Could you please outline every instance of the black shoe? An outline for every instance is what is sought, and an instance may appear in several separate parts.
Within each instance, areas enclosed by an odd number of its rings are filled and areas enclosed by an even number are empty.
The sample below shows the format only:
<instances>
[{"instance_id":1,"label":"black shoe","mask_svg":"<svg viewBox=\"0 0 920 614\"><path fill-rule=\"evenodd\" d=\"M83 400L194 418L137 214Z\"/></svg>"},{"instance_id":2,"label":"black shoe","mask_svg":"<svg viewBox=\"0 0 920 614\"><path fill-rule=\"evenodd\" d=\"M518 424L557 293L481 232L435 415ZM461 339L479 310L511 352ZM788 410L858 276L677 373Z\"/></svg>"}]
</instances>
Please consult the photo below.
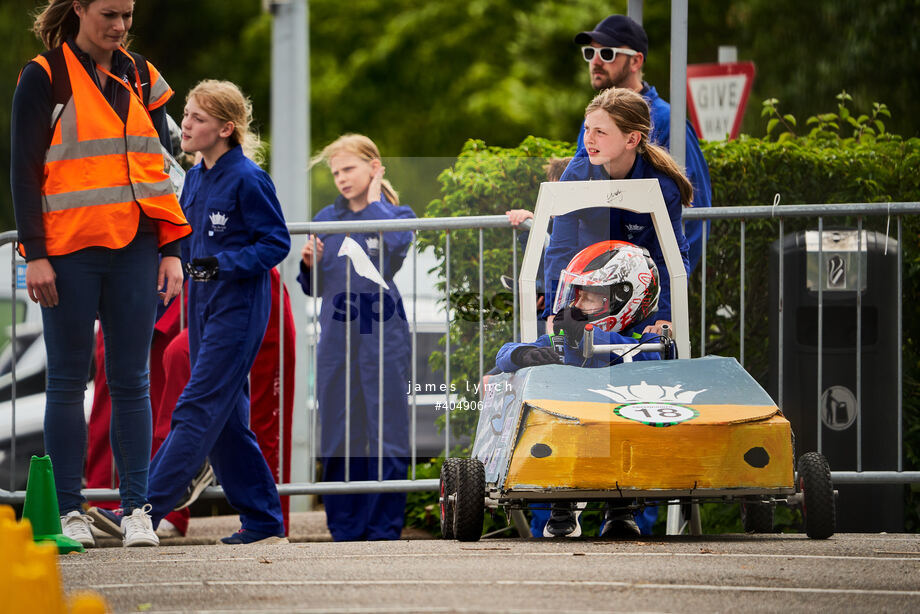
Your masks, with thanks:
<instances>
[{"instance_id":1,"label":"black shoe","mask_svg":"<svg viewBox=\"0 0 920 614\"><path fill-rule=\"evenodd\" d=\"M91 507L85 513L93 519L94 528L111 536L123 539L123 532L121 526L121 522L123 517L123 513L121 509L111 510L105 508Z\"/></svg>"},{"instance_id":2,"label":"black shoe","mask_svg":"<svg viewBox=\"0 0 920 614\"><path fill-rule=\"evenodd\" d=\"M551 515L544 528L543 537L580 537L582 533L579 517L586 504L580 503L566 503L553 503L552 508Z\"/></svg>"},{"instance_id":3,"label":"black shoe","mask_svg":"<svg viewBox=\"0 0 920 614\"><path fill-rule=\"evenodd\" d=\"M206 459L203 464L188 486L186 492L183 496L176 504L173 510L176 511L186 508L196 501L204 490L213 482L215 476L212 468Z\"/></svg>"},{"instance_id":4,"label":"black shoe","mask_svg":"<svg viewBox=\"0 0 920 614\"><path fill-rule=\"evenodd\" d=\"M291 542L283 535L276 535L261 533L242 529L237 532L227 537L221 538L215 543L219 545L244 545L257 544L261 545L274 544L287 544Z\"/></svg>"},{"instance_id":5,"label":"black shoe","mask_svg":"<svg viewBox=\"0 0 920 614\"><path fill-rule=\"evenodd\" d=\"M630 537L632 538L641 536L641 532L636 522L632 513L626 510L615 510L607 506L600 534L601 537Z\"/></svg>"}]
</instances>

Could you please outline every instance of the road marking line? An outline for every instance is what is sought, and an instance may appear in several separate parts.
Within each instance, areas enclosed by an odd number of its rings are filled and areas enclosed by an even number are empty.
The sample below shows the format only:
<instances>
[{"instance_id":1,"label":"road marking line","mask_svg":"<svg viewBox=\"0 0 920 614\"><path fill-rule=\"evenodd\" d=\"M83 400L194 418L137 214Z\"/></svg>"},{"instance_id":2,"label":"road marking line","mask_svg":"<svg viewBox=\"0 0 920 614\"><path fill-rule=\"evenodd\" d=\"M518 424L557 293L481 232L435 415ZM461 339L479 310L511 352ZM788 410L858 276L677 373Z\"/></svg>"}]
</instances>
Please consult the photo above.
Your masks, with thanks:
<instances>
[{"instance_id":1,"label":"road marking line","mask_svg":"<svg viewBox=\"0 0 920 614\"><path fill-rule=\"evenodd\" d=\"M623 588L649 590L694 590L724 592L779 592L862 595L920 596L920 590L861 589L802 587L750 586L729 586L721 585L642 583L613 581L578 581L510 580L359 580L355 581L337 580L211 580L195 582L149 582L141 584L100 584L87 586L95 590L133 589L141 587L159 588L174 587L231 586L357 586L428 585L451 586L492 586L496 585L519 586L590 587Z\"/></svg>"},{"instance_id":2,"label":"road marking line","mask_svg":"<svg viewBox=\"0 0 920 614\"><path fill-rule=\"evenodd\" d=\"M577 552L578 556L595 557L707 557L785 559L874 561L920 562L920 551L917 557L903 557L823 555L751 553L717 553L629 552ZM524 552L520 553L510 552L489 551L479 554L467 550L460 553L453 552L449 553L453 558L494 557L571 557L576 552ZM312 555L310 559L354 559L371 558L375 560L389 558L428 558L445 554L444 552L430 553L362 554L325 555L321 554ZM256 558L236 558L151 559L132 561L118 561L119 565L132 564L143 564L195 562L243 562L256 561ZM64 559L59 563L63 566L98 565L98 560L87 561L81 560Z\"/></svg>"}]
</instances>

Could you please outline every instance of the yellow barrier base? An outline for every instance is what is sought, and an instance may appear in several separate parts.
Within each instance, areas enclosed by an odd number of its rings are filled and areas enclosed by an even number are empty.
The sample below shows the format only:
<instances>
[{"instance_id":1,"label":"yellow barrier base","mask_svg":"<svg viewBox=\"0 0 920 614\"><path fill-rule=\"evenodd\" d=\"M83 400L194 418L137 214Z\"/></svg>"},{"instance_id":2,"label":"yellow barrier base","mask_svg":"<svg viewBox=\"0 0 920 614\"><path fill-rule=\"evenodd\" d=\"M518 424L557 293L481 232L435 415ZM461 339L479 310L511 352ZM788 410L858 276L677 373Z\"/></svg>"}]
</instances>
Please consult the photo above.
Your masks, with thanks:
<instances>
[{"instance_id":1,"label":"yellow barrier base","mask_svg":"<svg viewBox=\"0 0 920 614\"><path fill-rule=\"evenodd\" d=\"M27 519L17 522L11 506L0 506L0 566L4 571L0 575L0 593L3 597L0 603L0 612L18 613L23 612L39 612L51 614L104 614L107 610L106 602L101 596L91 593L79 593L67 600L62 592L57 560L58 549L51 543L37 543L33 541L31 524Z\"/></svg>"}]
</instances>

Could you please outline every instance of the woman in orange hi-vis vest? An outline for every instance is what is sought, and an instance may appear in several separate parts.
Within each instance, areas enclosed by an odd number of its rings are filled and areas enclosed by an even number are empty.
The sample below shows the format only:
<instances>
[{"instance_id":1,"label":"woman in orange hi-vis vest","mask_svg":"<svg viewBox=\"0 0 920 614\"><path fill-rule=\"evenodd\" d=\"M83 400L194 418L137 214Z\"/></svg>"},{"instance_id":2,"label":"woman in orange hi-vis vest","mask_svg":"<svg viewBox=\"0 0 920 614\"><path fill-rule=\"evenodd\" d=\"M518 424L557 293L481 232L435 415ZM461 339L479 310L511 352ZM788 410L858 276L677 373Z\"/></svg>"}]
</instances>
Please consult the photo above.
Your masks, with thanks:
<instances>
[{"instance_id":1,"label":"woman in orange hi-vis vest","mask_svg":"<svg viewBox=\"0 0 920 614\"><path fill-rule=\"evenodd\" d=\"M151 418L147 362L158 300L166 303L178 294L182 281L178 241L191 232L166 173L161 146L170 149L164 105L174 93L156 69L141 56L124 48L134 9L133 0L51 0L36 18L33 29L48 49L24 67L13 99L11 180L20 252L27 260L26 285L30 299L41 304L48 361L44 433L46 450L51 456L64 534L88 546L94 545L89 518L83 513L80 489L86 443L84 391L93 349L94 322L98 314L105 338L106 366L113 405L111 432L123 511L121 523L125 546L158 545L147 507L147 485L151 440Z\"/></svg>"}]
</instances>

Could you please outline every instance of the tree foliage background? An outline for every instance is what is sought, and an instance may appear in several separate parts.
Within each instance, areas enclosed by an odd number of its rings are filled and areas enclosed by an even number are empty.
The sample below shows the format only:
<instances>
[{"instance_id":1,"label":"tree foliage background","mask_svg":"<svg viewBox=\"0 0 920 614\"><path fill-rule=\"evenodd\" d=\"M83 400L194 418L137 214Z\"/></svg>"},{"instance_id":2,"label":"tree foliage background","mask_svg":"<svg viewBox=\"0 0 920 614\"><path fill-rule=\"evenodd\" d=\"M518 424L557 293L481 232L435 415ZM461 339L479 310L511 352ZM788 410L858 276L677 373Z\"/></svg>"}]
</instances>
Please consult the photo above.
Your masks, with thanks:
<instances>
[{"instance_id":1,"label":"tree foliage background","mask_svg":"<svg viewBox=\"0 0 920 614\"><path fill-rule=\"evenodd\" d=\"M533 0L524 4L510 0L309 0L312 151L316 150L348 130L370 135L388 157L454 157L468 138L484 139L491 145L514 147L528 135L572 141L590 94L585 65L571 39L575 32L590 28L609 13L626 11L626 0L598 4L593 0ZM736 44L740 60L754 60L758 69L743 129L756 137L764 132L757 116L761 99L776 97L784 102L784 110L802 118L813 115L842 88L850 92L861 109L876 101L886 103L893 113L888 129L906 137L920 134L917 118L920 83L915 59L920 49L920 0L818 0L806 3L783 0L710 0L689 3L689 62L714 62L719 44ZM179 117L185 92L201 78L223 78L238 82L253 99L257 128L269 135L271 19L258 0L138 0L135 5L134 48L152 59L178 93L168 110ZM8 186L10 105L18 71L42 47L29 31L37 0L5 0L0 6L0 34L7 50L0 59L0 178ZM651 40L646 78L668 97L670 2L648 0L644 7L644 24ZM0 213L3 229L14 227L8 188L0 191ZM422 191L407 199L421 214L431 192ZM321 206L331 194L327 187L315 200ZM396 185L412 192L414 178ZM433 191L437 169L427 174Z\"/></svg>"}]
</instances>

